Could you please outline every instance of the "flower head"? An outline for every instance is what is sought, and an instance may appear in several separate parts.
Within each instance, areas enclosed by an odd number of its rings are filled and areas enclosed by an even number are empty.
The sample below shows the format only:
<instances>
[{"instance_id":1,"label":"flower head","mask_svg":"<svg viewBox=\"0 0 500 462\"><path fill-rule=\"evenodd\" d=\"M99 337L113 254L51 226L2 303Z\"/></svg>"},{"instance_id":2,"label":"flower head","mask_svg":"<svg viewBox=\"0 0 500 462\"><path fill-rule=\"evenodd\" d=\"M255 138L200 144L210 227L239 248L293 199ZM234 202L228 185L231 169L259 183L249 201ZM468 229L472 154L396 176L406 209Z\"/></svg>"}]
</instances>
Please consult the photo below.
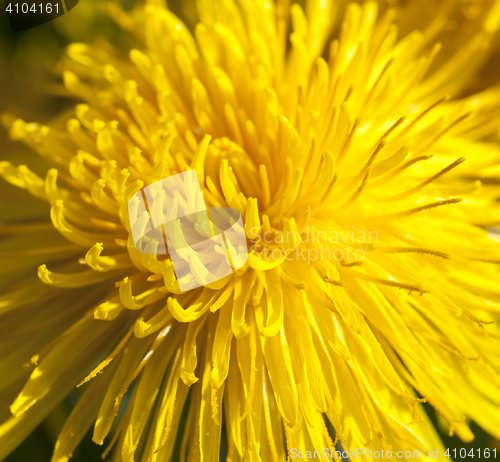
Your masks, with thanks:
<instances>
[{"instance_id":1,"label":"flower head","mask_svg":"<svg viewBox=\"0 0 500 462\"><path fill-rule=\"evenodd\" d=\"M491 434L500 438L499 388L499 246L487 229L499 225L499 146L500 94L498 86L483 86L477 75L492 54L500 22L500 1L429 2L433 20L414 16L417 2L386 8L379 2L349 3L309 0L304 8L286 1L198 1L199 22L193 33L159 1L150 1L126 13L111 5L110 12L138 42L127 57L114 48L72 43L61 66L66 90L85 102L49 127L4 116L12 137L23 141L40 153L48 164L45 178L22 166L1 162L0 173L9 182L50 204L50 213L40 217L36 199L25 200L21 222L1 225L5 293L0 297L1 341L6 353L0 363L2 402L12 403L0 431L0 457L8 454L77 384L84 391L61 432L52 460L66 461L92 424L94 440L99 445L112 433L110 448L123 461L218 460L224 431L229 460L282 461L300 451L329 451L332 461L338 439L346 449L430 451L442 446L420 403L429 402L464 442L474 438L464 417L471 418ZM248 262L234 273L197 289L181 292L170 256L138 251L131 236L128 202L136 193L160 180L193 169L197 175L207 207L231 207L241 214L249 251ZM114 422L120 406L126 410L117 426Z\"/></svg>"}]
</instances>

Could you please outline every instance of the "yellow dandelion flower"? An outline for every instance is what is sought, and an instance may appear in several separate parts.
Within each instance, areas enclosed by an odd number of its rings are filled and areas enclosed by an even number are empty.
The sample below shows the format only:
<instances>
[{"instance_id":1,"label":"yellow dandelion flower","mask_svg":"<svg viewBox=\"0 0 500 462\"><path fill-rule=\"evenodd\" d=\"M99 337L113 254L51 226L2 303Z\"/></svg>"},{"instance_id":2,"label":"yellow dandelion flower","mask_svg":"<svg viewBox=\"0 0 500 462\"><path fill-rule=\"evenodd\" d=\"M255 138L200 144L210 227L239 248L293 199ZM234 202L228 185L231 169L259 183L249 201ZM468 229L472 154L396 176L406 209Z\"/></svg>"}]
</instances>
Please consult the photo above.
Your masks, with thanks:
<instances>
[{"instance_id":1,"label":"yellow dandelion flower","mask_svg":"<svg viewBox=\"0 0 500 462\"><path fill-rule=\"evenodd\" d=\"M48 127L4 115L12 139L23 141L40 154L48 166L42 176L26 166L0 162L0 175L33 197L12 195L1 226L0 381L0 459L13 450L66 394L79 385L82 394L59 435L52 461L67 461L89 428L97 445L112 435L108 449L117 461L218 461L222 443L231 461L283 461L317 450L323 460L339 460L337 440L360 460L372 460L368 452L422 451L424 460L436 449L445 461L442 445L420 402L428 401L464 442L473 439L468 418L500 439L499 244L492 229L500 224L499 73L481 78L481 69L497 70L492 63L500 22L500 0L428 2L345 2L309 0L303 6L283 0L198 0L198 22L192 33L160 0L139 4L128 14L111 3L109 11L137 43L127 56L110 46L70 45L62 65L65 89L83 102ZM165 178L191 170L196 170L207 206L236 208L242 218L250 256L237 272L192 291L181 292L170 256L138 251L131 236L128 202L136 193Z\"/></svg>"}]
</instances>

